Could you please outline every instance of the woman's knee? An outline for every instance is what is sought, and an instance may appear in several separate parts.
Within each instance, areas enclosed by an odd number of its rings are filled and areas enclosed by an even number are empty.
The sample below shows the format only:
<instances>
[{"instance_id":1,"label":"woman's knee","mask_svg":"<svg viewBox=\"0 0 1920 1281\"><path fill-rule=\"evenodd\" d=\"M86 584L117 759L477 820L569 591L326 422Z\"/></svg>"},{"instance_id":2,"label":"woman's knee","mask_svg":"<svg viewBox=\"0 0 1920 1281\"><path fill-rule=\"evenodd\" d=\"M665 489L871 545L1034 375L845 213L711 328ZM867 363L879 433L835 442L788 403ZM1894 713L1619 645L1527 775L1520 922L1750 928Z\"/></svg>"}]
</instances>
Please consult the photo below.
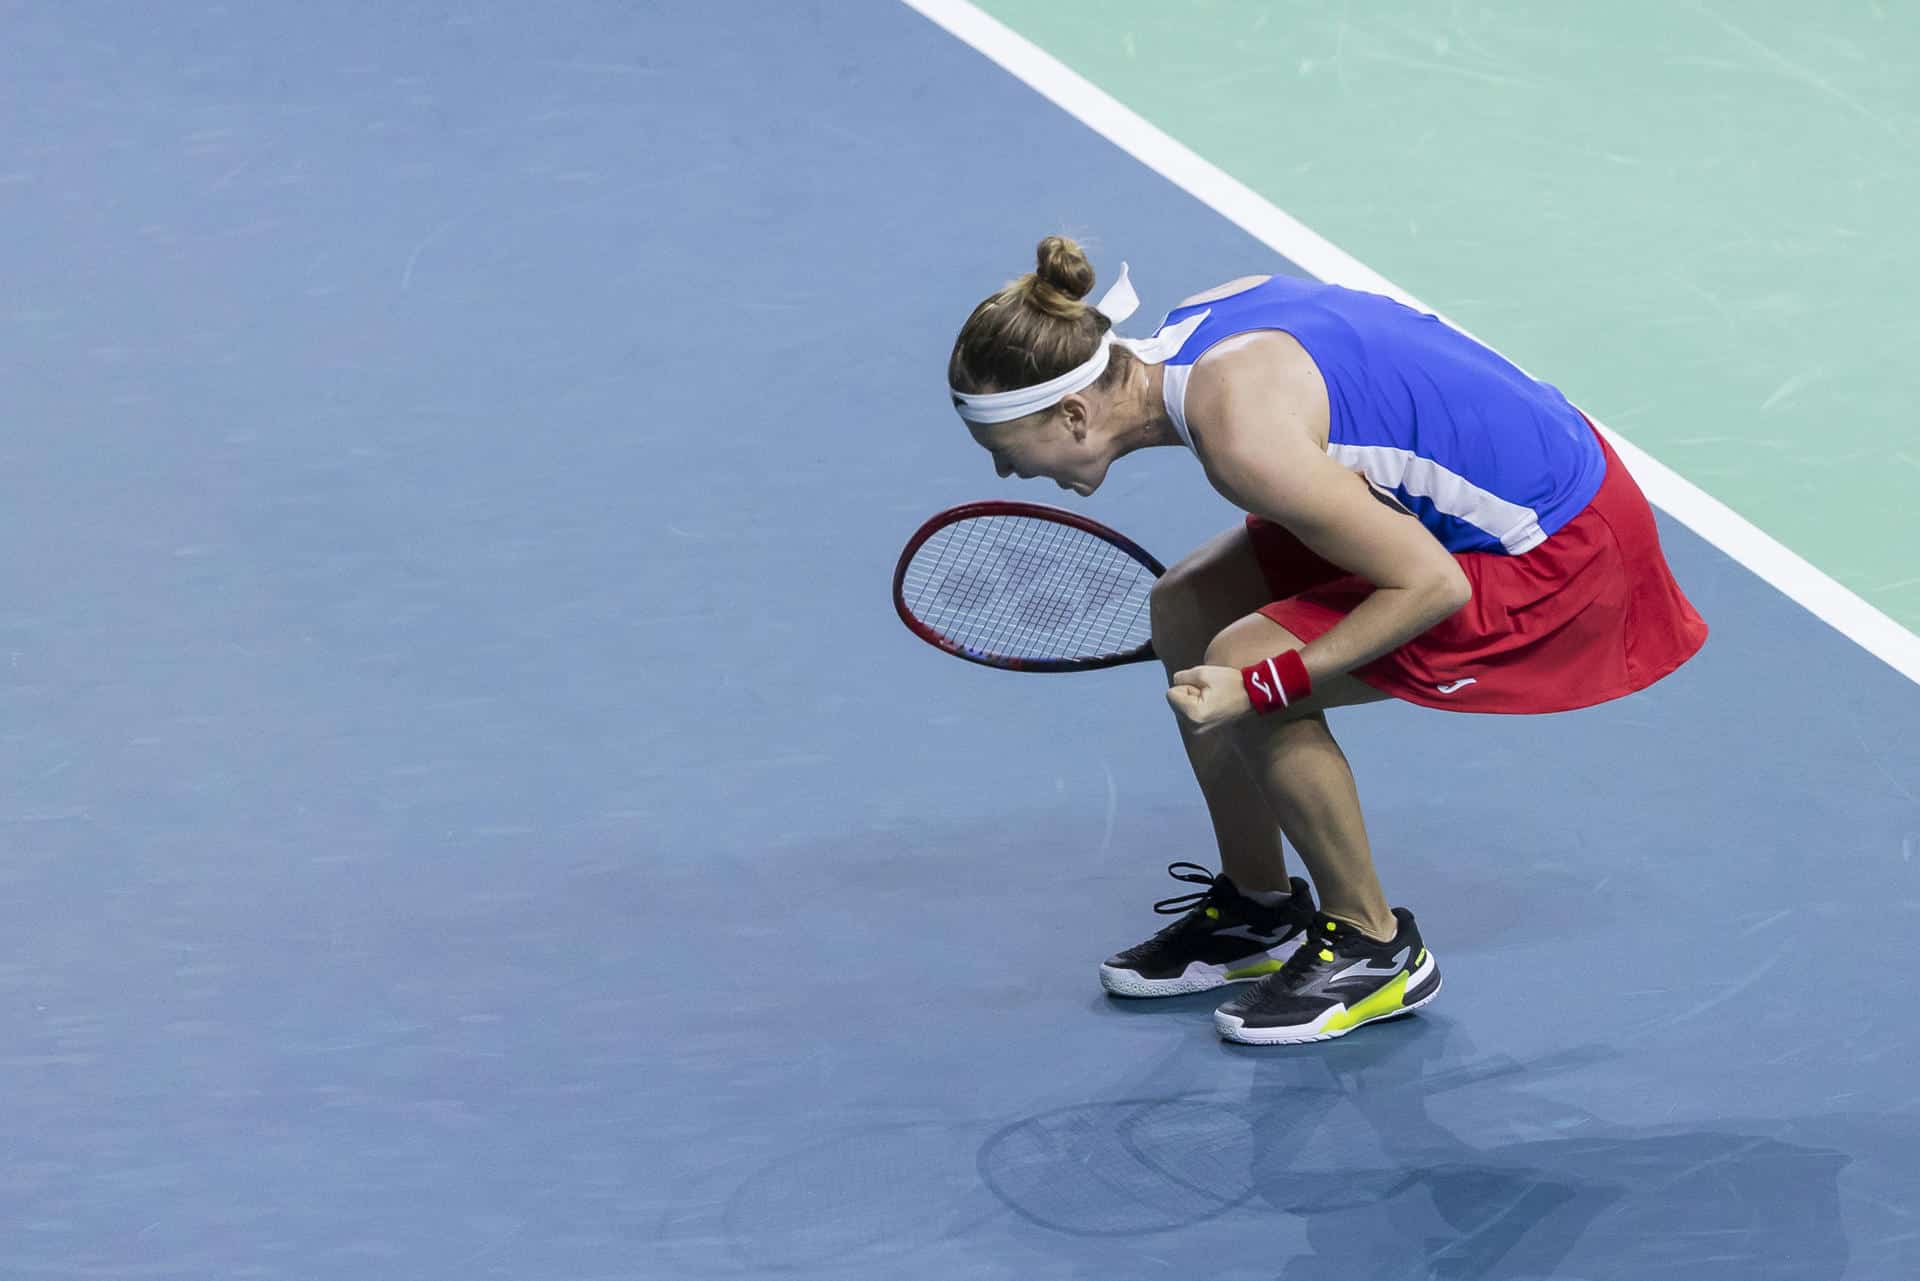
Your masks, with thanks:
<instances>
[{"instance_id":1,"label":"woman's knee","mask_svg":"<svg viewBox=\"0 0 1920 1281\"><path fill-rule=\"evenodd\" d=\"M1158 657L1174 670L1200 662L1214 629L1204 617L1201 596L1190 579L1176 567L1154 584L1149 596L1149 613L1153 643Z\"/></svg>"},{"instance_id":2,"label":"woman's knee","mask_svg":"<svg viewBox=\"0 0 1920 1281\"><path fill-rule=\"evenodd\" d=\"M1303 648L1303 643L1290 632L1264 615L1256 613L1241 617L1217 632L1203 648L1203 661L1208 665L1245 667L1289 650Z\"/></svg>"},{"instance_id":3,"label":"woman's knee","mask_svg":"<svg viewBox=\"0 0 1920 1281\"><path fill-rule=\"evenodd\" d=\"M1243 529L1232 529L1217 537L1174 565L1153 587L1149 602L1149 614L1156 653L1173 668L1192 666L1203 660L1207 645L1221 629L1267 600L1264 578L1252 554Z\"/></svg>"}]
</instances>

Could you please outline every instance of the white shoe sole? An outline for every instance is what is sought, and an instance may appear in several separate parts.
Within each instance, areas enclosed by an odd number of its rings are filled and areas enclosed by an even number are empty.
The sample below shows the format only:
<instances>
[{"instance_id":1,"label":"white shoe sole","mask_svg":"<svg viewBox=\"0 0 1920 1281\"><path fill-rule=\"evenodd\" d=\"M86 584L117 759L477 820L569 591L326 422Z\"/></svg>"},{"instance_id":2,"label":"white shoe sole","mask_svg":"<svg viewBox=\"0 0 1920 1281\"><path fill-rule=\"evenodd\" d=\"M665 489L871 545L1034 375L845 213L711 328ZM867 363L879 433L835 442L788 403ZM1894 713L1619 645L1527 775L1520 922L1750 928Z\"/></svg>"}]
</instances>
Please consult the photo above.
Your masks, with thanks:
<instances>
[{"instance_id":1,"label":"white shoe sole","mask_svg":"<svg viewBox=\"0 0 1920 1281\"><path fill-rule=\"evenodd\" d=\"M1100 978L1103 988L1112 995L1136 998L1175 996L1210 990L1233 983L1252 982L1280 968L1297 948L1301 940L1297 939L1260 953L1255 953L1227 964L1191 962L1180 975L1162 979L1149 979L1133 971L1112 967L1103 963L1100 967Z\"/></svg>"},{"instance_id":2,"label":"white shoe sole","mask_svg":"<svg viewBox=\"0 0 1920 1281\"><path fill-rule=\"evenodd\" d=\"M1401 1017L1430 1003L1441 992L1442 980L1436 974L1433 988L1419 999L1337 1030L1325 1030L1326 1024L1347 1007L1336 1005L1308 1024L1280 1027L1249 1028L1239 1017L1217 1010L1214 1017L1216 1029L1222 1038L1238 1043L1264 1045L1313 1043L1335 1039L1361 1027ZM1411 990L1417 988L1438 966L1430 951L1423 964L1411 974L1407 987Z\"/></svg>"}]
</instances>

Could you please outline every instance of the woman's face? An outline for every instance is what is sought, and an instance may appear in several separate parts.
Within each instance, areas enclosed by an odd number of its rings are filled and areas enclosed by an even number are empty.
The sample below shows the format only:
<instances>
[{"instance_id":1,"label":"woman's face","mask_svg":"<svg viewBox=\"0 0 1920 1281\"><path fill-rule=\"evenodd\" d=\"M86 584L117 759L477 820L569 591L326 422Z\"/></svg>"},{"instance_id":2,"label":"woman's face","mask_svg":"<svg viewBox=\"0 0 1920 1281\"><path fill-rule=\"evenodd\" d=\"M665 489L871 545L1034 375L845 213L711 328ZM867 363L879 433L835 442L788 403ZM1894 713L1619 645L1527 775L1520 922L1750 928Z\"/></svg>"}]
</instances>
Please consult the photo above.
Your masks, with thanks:
<instances>
[{"instance_id":1,"label":"woman's face","mask_svg":"<svg viewBox=\"0 0 1920 1281\"><path fill-rule=\"evenodd\" d=\"M1093 434L1087 431L1084 416L1076 422L1061 406L1042 417L992 425L968 424L977 443L990 452L997 475L1048 479L1085 497L1101 485L1111 460L1094 445Z\"/></svg>"}]
</instances>

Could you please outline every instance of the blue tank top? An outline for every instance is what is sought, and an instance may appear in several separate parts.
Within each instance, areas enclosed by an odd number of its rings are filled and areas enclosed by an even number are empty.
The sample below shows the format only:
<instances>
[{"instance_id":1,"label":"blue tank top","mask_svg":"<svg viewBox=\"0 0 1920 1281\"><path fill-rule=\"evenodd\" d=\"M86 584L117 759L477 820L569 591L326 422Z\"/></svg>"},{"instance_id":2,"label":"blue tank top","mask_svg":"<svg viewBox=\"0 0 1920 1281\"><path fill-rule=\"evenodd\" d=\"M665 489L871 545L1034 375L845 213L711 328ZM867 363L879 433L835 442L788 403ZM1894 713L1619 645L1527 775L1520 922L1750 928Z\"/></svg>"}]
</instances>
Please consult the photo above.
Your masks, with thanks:
<instances>
[{"instance_id":1,"label":"blue tank top","mask_svg":"<svg viewBox=\"0 0 1920 1281\"><path fill-rule=\"evenodd\" d=\"M1450 550L1519 554L1534 548L1585 508L1604 479L1605 461L1594 431L1557 388L1530 377L1494 352L1441 321L1383 296L1278 275L1245 291L1169 312L1160 330L1194 324L1178 351L1165 362L1165 402L1175 427L1190 449L1193 442L1184 415L1185 389L1194 363L1212 346L1239 333L1280 329L1296 339L1316 364L1326 386L1330 417L1329 456L1393 494Z\"/></svg>"}]
</instances>

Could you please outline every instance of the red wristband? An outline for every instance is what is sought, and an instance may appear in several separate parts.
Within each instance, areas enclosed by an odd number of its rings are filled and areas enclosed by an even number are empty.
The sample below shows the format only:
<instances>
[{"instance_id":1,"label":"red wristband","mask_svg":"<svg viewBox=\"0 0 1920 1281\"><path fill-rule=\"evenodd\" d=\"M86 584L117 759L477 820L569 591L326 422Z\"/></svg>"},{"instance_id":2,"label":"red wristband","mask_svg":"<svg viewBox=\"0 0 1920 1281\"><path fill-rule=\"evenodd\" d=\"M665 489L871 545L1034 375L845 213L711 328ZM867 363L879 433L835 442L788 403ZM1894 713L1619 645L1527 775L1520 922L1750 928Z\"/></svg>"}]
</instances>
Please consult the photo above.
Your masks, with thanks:
<instances>
[{"instance_id":1,"label":"red wristband","mask_svg":"<svg viewBox=\"0 0 1920 1281\"><path fill-rule=\"evenodd\" d=\"M1263 713L1286 707L1309 696L1312 688L1309 673L1298 650L1289 650L1242 670L1243 682L1254 710Z\"/></svg>"}]
</instances>

